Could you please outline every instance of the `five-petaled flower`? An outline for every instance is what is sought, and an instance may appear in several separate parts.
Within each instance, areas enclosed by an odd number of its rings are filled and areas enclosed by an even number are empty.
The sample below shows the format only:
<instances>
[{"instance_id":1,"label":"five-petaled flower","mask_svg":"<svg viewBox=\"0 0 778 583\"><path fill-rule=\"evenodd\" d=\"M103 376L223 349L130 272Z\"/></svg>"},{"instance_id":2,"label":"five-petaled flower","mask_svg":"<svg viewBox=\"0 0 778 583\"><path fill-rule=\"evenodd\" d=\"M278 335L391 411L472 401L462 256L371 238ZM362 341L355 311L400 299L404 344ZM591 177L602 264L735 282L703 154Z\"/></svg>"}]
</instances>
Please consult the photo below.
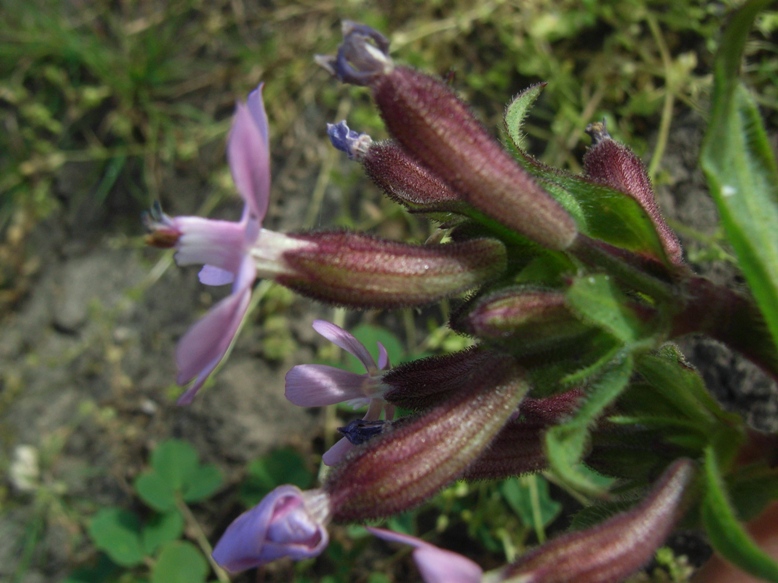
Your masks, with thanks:
<instances>
[{"instance_id":1,"label":"five-petaled flower","mask_svg":"<svg viewBox=\"0 0 778 583\"><path fill-rule=\"evenodd\" d=\"M270 182L268 127L260 86L250 93L246 103L238 103L227 145L227 155L234 183L245 204L241 220L236 222L190 216L168 217L157 207L146 218L147 240L150 245L176 248L175 261L180 265L203 264L199 277L203 284L214 286L232 284L231 294L219 302L183 336L177 347L176 360L178 369L177 382L183 386L189 384L188 388L178 400L178 404L188 404L225 356L247 313L253 284L257 277L272 277L287 270L280 257L286 249L307 245L261 227L268 207Z\"/></svg>"},{"instance_id":2,"label":"five-petaled flower","mask_svg":"<svg viewBox=\"0 0 778 583\"><path fill-rule=\"evenodd\" d=\"M383 372L390 366L388 354L384 346L379 342L379 360L377 364L366 348L351 334L332 323L321 320L314 320L313 327L318 333L358 359L366 369L366 374L357 374L326 365L311 364L294 366L286 375L285 388L286 398L295 405L306 407L319 407L344 402L355 408L367 405L368 409L363 419L370 422L378 420L383 409L386 411L386 420L392 420L394 413L394 406L387 404L383 396L390 387L382 383ZM326 465L336 465L354 446L348 439L343 438L324 454L323 460Z\"/></svg>"}]
</instances>

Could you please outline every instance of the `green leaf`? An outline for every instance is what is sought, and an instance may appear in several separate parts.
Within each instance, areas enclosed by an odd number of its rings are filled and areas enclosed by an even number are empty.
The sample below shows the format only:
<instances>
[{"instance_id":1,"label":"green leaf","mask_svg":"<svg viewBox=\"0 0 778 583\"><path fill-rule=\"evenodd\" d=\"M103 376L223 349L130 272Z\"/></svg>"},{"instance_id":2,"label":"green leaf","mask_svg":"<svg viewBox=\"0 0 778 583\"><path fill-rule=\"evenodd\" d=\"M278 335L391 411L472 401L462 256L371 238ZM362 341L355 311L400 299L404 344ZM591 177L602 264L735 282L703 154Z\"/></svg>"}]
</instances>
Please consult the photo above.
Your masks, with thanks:
<instances>
[{"instance_id":1,"label":"green leaf","mask_svg":"<svg viewBox=\"0 0 778 583\"><path fill-rule=\"evenodd\" d=\"M506 109L505 124L511 143L515 147L518 161L524 169L537 178L541 186L551 194L575 219L579 230L588 236L628 250L647 253L659 259L665 260L665 253L653 222L644 209L632 196L586 178L546 166L528 155L523 149L524 137L521 126L528 112L545 85L539 83L520 93Z\"/></svg>"},{"instance_id":2,"label":"green leaf","mask_svg":"<svg viewBox=\"0 0 778 583\"><path fill-rule=\"evenodd\" d=\"M151 583L200 583L205 581L209 570L207 561L195 546L189 542L175 541L164 546L152 570Z\"/></svg>"},{"instance_id":3,"label":"green leaf","mask_svg":"<svg viewBox=\"0 0 778 583\"><path fill-rule=\"evenodd\" d=\"M630 195L579 176L557 172L540 177L540 184L550 193L574 216L579 230L586 235L624 249L648 254L658 259L665 260L665 253L653 222L640 204Z\"/></svg>"},{"instance_id":4,"label":"green leaf","mask_svg":"<svg viewBox=\"0 0 778 583\"><path fill-rule=\"evenodd\" d=\"M574 422L590 425L597 420L604 409L608 406L620 395L627 385L633 370L633 358L629 353L623 351L614 357L611 363L592 383L590 387L586 389L586 395L581 405L574 415Z\"/></svg>"},{"instance_id":5,"label":"green leaf","mask_svg":"<svg viewBox=\"0 0 778 583\"><path fill-rule=\"evenodd\" d=\"M97 565L90 567L76 569L69 574L61 583L114 583L119 580L120 571L122 570L116 563L110 560L106 554L100 553Z\"/></svg>"},{"instance_id":6,"label":"green leaf","mask_svg":"<svg viewBox=\"0 0 778 583\"><path fill-rule=\"evenodd\" d=\"M542 476L534 475L529 475L504 481L500 487L500 492L508 504L520 518L524 525L534 527L540 541L544 540L544 528L554 520L561 510L561 504L550 497L548 489L548 483Z\"/></svg>"},{"instance_id":7,"label":"green leaf","mask_svg":"<svg viewBox=\"0 0 778 583\"><path fill-rule=\"evenodd\" d=\"M652 407L671 409L670 414L682 418L688 419L696 429L694 433L705 436L707 443L715 443L719 455L724 459L731 459L737 452L744 439L744 426L742 418L736 414L724 411L707 390L700 374L684 360L682 355L675 345L668 343L655 352L640 355L636 363L637 370L651 386L648 394L639 395L630 391L625 396L625 408L641 407L641 415L652 414ZM685 444L690 446L693 440ZM667 413L657 412L662 415Z\"/></svg>"},{"instance_id":8,"label":"green leaf","mask_svg":"<svg viewBox=\"0 0 778 583\"><path fill-rule=\"evenodd\" d=\"M756 517L770 501L778 500L778 468L772 468L763 463L744 468L728 479L727 483L731 500L737 511L737 515L745 520L749 520Z\"/></svg>"},{"instance_id":9,"label":"green leaf","mask_svg":"<svg viewBox=\"0 0 778 583\"><path fill-rule=\"evenodd\" d=\"M735 13L725 32L715 60L712 108L709 126L702 146L701 163L728 238L737 255L741 268L768 325L774 344L778 345L778 225L778 167L772 153L756 104L739 79L738 74L747 37L757 13L770 4L770 0L751 0Z\"/></svg>"},{"instance_id":10,"label":"green leaf","mask_svg":"<svg viewBox=\"0 0 778 583\"><path fill-rule=\"evenodd\" d=\"M141 532L140 521L134 513L118 508L104 508L97 512L90 522L88 529L90 535L96 547L102 550L116 563L126 567L130 567L142 563L145 555L141 540Z\"/></svg>"},{"instance_id":11,"label":"green leaf","mask_svg":"<svg viewBox=\"0 0 778 583\"><path fill-rule=\"evenodd\" d=\"M175 491L181 491L185 485L189 483L190 477L196 470L199 465L199 457L195 449L187 442L175 439L171 439L161 443L151 454L151 465L165 482Z\"/></svg>"},{"instance_id":12,"label":"green leaf","mask_svg":"<svg viewBox=\"0 0 778 583\"><path fill-rule=\"evenodd\" d=\"M184 520L180 513L174 511L163 514L156 514L145 524L142 530L141 535L144 550L147 555L153 554L161 545L179 538L183 532L184 526Z\"/></svg>"},{"instance_id":13,"label":"green leaf","mask_svg":"<svg viewBox=\"0 0 778 583\"><path fill-rule=\"evenodd\" d=\"M570 487L591 496L602 497L603 489L581 467L579 463L585 452L589 441L589 426L595 422L604 409L618 397L627 385L631 375L633 366L633 358L623 350L612 360L610 364L591 384L581 405L570 422L553 427L546 433L546 451L550 466L561 480Z\"/></svg>"},{"instance_id":14,"label":"green leaf","mask_svg":"<svg viewBox=\"0 0 778 583\"><path fill-rule=\"evenodd\" d=\"M641 335L641 326L638 318L624 306L624 298L614 283L611 277L603 274L596 274L577 278L567 291L567 301L569 306L585 321L597 326L606 331L625 344L634 343Z\"/></svg>"},{"instance_id":15,"label":"green leaf","mask_svg":"<svg viewBox=\"0 0 778 583\"><path fill-rule=\"evenodd\" d=\"M271 452L264 456L249 463L247 467L247 476L240 488L239 497L242 503L248 507L255 505L268 493L276 487L282 484L291 484L303 489L309 488L313 480L313 475L308 468L304 458L297 452L290 448L282 448Z\"/></svg>"},{"instance_id":16,"label":"green leaf","mask_svg":"<svg viewBox=\"0 0 778 583\"><path fill-rule=\"evenodd\" d=\"M522 151L525 149L525 137L521 129L524 119L546 85L546 83L539 83L531 86L519 93L507 107L504 118L504 123L510 139L517 150Z\"/></svg>"},{"instance_id":17,"label":"green leaf","mask_svg":"<svg viewBox=\"0 0 778 583\"><path fill-rule=\"evenodd\" d=\"M218 467L212 464L198 466L192 474L188 478L183 490L183 500L189 503L202 501L210 497L222 486L223 480L222 474Z\"/></svg>"},{"instance_id":18,"label":"green leaf","mask_svg":"<svg viewBox=\"0 0 778 583\"><path fill-rule=\"evenodd\" d=\"M717 552L727 560L748 573L766 580L778 583L778 563L756 545L737 518L724 490L723 482L713 448L709 447L706 451L705 462L705 481L706 489L702 506L702 520L712 545Z\"/></svg>"},{"instance_id":19,"label":"green leaf","mask_svg":"<svg viewBox=\"0 0 778 583\"><path fill-rule=\"evenodd\" d=\"M602 497L604 493L603 489L590 479L582 469L581 458L585 452L588 441L589 433L587 427L580 425L567 424L553 427L546 433L545 439L546 451L550 467L561 481L574 490L593 497Z\"/></svg>"},{"instance_id":20,"label":"green leaf","mask_svg":"<svg viewBox=\"0 0 778 583\"><path fill-rule=\"evenodd\" d=\"M154 470L149 470L139 475L135 480L134 487L140 498L149 506L155 510L162 513L167 512L176 508L176 493L170 482Z\"/></svg>"}]
</instances>

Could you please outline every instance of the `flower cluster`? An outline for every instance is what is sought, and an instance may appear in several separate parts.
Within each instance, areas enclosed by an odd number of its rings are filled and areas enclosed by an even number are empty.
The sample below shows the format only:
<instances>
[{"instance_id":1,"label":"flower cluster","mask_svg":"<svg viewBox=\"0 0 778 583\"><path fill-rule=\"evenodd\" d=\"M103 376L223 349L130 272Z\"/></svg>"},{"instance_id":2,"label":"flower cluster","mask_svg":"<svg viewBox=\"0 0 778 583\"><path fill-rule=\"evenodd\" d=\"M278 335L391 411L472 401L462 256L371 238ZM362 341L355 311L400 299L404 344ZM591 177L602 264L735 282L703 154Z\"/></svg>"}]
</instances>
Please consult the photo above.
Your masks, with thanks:
<instances>
[{"instance_id":1,"label":"flower cluster","mask_svg":"<svg viewBox=\"0 0 778 583\"><path fill-rule=\"evenodd\" d=\"M259 87L238 105L226 150L233 178L245 206L240 222L168 216L155 208L146 220L151 245L175 248L178 264L204 264L199 278L206 285L232 284L232 291L181 339L177 352L178 382L188 387L178 402L188 404L225 356L247 312L253 281L264 277L319 301L355 308L421 307L449 297L458 299L449 326L474 340L470 349L391 367L386 349L379 344L377 361L353 335L332 323L316 320L314 330L362 362L364 375L316 364L295 365L286 375L286 398L301 408L343 404L368 407L363 417L340 429L344 437L322 456L331 469L319 489L305 491L282 485L233 522L214 549L214 560L229 571L240 571L284 557L300 559L318 556L328 545L328 523L376 520L416 507L455 480L499 479L547 469L562 485L602 505L588 514L602 517L588 528L564 534L487 574L470 559L409 536L371 527L369 532L390 543L408 544L424 581L620 581L646 564L690 506L712 532L730 525L723 480L765 441L710 399L698 374L685 361L671 339L698 332L728 344L778 378L778 360L762 317L751 298L699 278L684 261L680 241L661 215L647 172L636 155L610 137L602 123L589 126L594 143L585 156L582 176L546 167L522 150L521 121L543 87L538 84L519 94L506 110L506 128L514 155L493 138L445 82L392 61L387 38L369 27L346 21L338 54L316 60L340 81L367 86L392 139L380 143L340 122L327 127L332 144L361 166L382 191L409 210L442 222L449 242L415 245L342 230L282 234L262 228L270 191L268 124ZM591 479L591 469L612 478L617 486L607 491ZM775 440L767 440L764 456L775 454Z\"/></svg>"}]
</instances>

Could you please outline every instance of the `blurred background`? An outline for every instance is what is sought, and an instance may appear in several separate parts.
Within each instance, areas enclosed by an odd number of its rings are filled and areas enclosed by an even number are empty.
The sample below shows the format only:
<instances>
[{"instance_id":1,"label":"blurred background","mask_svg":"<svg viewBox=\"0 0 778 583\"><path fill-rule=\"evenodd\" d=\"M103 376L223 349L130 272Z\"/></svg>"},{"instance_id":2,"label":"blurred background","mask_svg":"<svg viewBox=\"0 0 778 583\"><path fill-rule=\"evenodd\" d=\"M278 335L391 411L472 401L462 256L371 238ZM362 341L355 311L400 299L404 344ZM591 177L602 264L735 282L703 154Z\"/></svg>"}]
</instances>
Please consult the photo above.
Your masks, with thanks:
<instances>
[{"instance_id":1,"label":"blurred background","mask_svg":"<svg viewBox=\"0 0 778 583\"><path fill-rule=\"evenodd\" d=\"M353 331L374 351L376 339L388 345L394 363L462 348L468 342L445 329L446 306L421 311L345 313L295 296L277 285L259 284L257 304L227 363L191 407L176 407L174 343L222 294L198 284L196 268L177 269L170 253L144 247L141 213L158 200L170 215L198 215L237 220L242 208L225 162L224 144L235 104L262 80L270 125L273 187L266 227L283 231L344 226L399 240L424 241L435 228L383 198L355 164L329 146L325 123L346 119L351 127L380 139L387 136L365 89L340 85L314 64L313 55L333 53L340 40L340 20L351 19L371 25L391 38L394 59L447 78L493 134L500 138L503 108L513 95L535 82L549 83L527 122L528 149L548 164L580 172L587 124L604 118L613 137L630 145L647 163L671 225L681 233L689 261L708 274L738 280L696 164L711 85L711 63L727 13L740 2L547 0L499 1L430 0L409 2L196 0L161 1L1 0L0 19L0 471L0 580L17 583L226 581L206 562L209 547L236 515L280 482L316 486L321 454L336 438L336 427L362 414L347 410L300 410L283 399L283 376L293 364L319 362L354 367L310 329L313 318L327 318ZM469 555L487 569L498 566L567 525L563 511L581 502L540 476L473 485L455 484L427 506L393 519L388 525ZM374 540L359 527L332 528L332 543L323 557L298 563L283 560L234 581L412 581L418 577L408 554ZM747 49L746 80L758 97L774 146L778 119L778 61L775 42L778 12L762 14ZM711 347L692 347L705 360L720 359L748 389L745 412L756 427L777 417L774 395L763 380L730 356L710 356ZM678 542L639 580L684 581L691 563L705 556L704 544ZM159 497L175 481L178 495L168 503ZM156 475L163 485L148 491Z\"/></svg>"}]
</instances>

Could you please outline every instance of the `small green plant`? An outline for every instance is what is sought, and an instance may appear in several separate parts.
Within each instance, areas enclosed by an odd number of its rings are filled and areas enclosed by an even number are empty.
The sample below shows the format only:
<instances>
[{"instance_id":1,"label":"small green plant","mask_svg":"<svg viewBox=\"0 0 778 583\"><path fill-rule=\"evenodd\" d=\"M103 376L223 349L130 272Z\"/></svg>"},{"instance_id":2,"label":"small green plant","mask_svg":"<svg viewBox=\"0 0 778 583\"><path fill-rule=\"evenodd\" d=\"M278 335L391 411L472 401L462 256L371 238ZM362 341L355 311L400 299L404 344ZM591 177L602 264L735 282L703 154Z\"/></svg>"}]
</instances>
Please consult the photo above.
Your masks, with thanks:
<instances>
[{"instance_id":1,"label":"small green plant","mask_svg":"<svg viewBox=\"0 0 778 583\"><path fill-rule=\"evenodd\" d=\"M149 509L140 514L126 509L115 507L102 508L93 516L89 524L88 533L95 547L104 552L97 566L76 571L67 579L68 583L99 583L113 581L121 574L121 580L126 582L175 583L198 583L206 581L211 571L209 564L210 547L188 505L205 501L222 487L223 478L217 467L211 464L201 464L193 447L186 442L172 439L162 443L152 452L149 469L138 476L134 484L136 494ZM182 539L185 530L194 534L196 544ZM215 566L218 578L224 581L224 574Z\"/></svg>"}]
</instances>

